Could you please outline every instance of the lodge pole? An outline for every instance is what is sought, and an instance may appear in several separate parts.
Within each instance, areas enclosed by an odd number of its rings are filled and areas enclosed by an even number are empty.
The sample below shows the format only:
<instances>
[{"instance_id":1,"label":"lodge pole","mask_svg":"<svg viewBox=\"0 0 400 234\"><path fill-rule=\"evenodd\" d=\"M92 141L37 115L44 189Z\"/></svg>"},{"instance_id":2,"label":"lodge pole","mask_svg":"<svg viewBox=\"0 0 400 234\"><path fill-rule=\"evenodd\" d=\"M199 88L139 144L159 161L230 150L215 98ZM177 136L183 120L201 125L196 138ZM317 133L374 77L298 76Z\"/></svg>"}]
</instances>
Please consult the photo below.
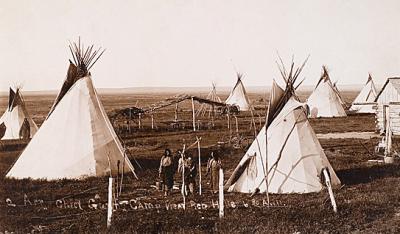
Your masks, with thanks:
<instances>
[{"instance_id":1,"label":"lodge pole","mask_svg":"<svg viewBox=\"0 0 400 234\"><path fill-rule=\"evenodd\" d=\"M198 166L199 174L199 195L203 194L202 193L202 185L201 168L201 149L200 144L201 136L199 139L196 135L197 140L198 152L198 162L199 168Z\"/></svg>"},{"instance_id":2,"label":"lodge pole","mask_svg":"<svg viewBox=\"0 0 400 234\"><path fill-rule=\"evenodd\" d=\"M193 127L193 131L196 131L196 127L195 116L194 101L193 97L191 98L192 106L192 113Z\"/></svg>"}]
</instances>

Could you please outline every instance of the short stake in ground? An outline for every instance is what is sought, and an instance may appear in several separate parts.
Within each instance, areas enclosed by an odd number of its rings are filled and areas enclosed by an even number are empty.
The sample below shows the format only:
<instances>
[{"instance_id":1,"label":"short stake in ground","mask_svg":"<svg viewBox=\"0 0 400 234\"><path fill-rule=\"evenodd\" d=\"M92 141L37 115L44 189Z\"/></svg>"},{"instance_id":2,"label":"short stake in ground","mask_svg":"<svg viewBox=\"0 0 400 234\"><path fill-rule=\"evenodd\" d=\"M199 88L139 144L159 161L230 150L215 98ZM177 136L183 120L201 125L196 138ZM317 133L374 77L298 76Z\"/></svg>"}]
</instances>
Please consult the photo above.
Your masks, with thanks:
<instances>
[{"instance_id":1,"label":"short stake in ground","mask_svg":"<svg viewBox=\"0 0 400 234\"><path fill-rule=\"evenodd\" d=\"M111 176L109 179L108 196L108 201L107 218L107 228L110 228L111 226L112 217L113 207L113 179Z\"/></svg>"},{"instance_id":2,"label":"short stake in ground","mask_svg":"<svg viewBox=\"0 0 400 234\"><path fill-rule=\"evenodd\" d=\"M223 189L224 189L223 183L224 179L223 170L224 169L220 168L219 173L219 205L219 218L223 218L224 216L224 193Z\"/></svg>"}]
</instances>

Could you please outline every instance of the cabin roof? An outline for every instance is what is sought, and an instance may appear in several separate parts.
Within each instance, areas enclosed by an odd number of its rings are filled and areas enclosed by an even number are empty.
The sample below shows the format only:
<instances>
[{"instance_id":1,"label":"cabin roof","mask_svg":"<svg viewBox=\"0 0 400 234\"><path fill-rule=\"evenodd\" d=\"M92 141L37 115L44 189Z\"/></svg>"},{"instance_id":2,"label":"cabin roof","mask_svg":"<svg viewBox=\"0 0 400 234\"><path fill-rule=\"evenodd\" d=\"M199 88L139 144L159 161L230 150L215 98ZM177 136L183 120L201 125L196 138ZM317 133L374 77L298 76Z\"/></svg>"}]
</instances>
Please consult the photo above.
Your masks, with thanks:
<instances>
[{"instance_id":1,"label":"cabin roof","mask_svg":"<svg viewBox=\"0 0 400 234\"><path fill-rule=\"evenodd\" d=\"M392 85L400 95L400 77L391 77L387 79L384 85L380 91L375 99L375 101L376 103L379 98L381 94L385 89L388 83L390 82Z\"/></svg>"}]
</instances>

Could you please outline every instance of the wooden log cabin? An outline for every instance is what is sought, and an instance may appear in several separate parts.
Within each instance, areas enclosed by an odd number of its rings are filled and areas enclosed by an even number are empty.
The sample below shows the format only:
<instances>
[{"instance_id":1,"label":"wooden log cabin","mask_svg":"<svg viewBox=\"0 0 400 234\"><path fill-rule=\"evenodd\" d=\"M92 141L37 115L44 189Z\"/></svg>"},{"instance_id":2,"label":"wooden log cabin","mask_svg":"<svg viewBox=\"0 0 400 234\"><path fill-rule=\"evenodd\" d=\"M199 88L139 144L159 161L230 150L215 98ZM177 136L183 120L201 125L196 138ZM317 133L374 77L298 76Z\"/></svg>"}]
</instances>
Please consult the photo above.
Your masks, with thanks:
<instances>
[{"instance_id":1,"label":"wooden log cabin","mask_svg":"<svg viewBox=\"0 0 400 234\"><path fill-rule=\"evenodd\" d=\"M386 128L386 124L388 123L394 135L400 135L400 77L393 77L387 79L384 85L381 90L378 94L375 100L376 104L376 129L379 133L383 134ZM389 119L389 122L386 121Z\"/></svg>"}]
</instances>

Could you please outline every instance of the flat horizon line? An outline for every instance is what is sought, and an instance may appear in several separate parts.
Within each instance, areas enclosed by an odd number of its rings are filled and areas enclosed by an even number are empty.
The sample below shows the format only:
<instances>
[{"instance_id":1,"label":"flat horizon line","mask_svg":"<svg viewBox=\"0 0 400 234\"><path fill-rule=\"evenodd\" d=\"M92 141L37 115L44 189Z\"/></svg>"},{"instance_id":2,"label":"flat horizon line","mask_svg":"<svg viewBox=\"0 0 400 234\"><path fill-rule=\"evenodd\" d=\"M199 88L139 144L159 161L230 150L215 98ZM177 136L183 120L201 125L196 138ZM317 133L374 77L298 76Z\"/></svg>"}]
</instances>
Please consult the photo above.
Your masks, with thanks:
<instances>
[{"instance_id":1,"label":"flat horizon line","mask_svg":"<svg viewBox=\"0 0 400 234\"><path fill-rule=\"evenodd\" d=\"M135 87L118 87L102 88L104 87L95 88L100 92L109 92L113 91L117 92L130 91L139 91L143 92L147 91L152 92L159 90L160 91L170 91L178 89L192 90L195 89L199 92L203 92L209 90L210 90L211 86L137 86ZM350 91L356 91L361 89L365 84L343 84L338 86L338 88L343 90ZM247 91L257 90L258 92L262 89L267 89L264 91L268 91L272 85L250 85L245 87ZM22 89L22 92L29 93L56 93L60 90L58 89L32 90L26 90ZM217 91L230 91L234 86L216 86ZM313 89L316 85L303 85L299 87L299 91ZM8 93L8 89L6 90L1 90L0 93ZM379 88L382 84L376 84Z\"/></svg>"}]
</instances>

